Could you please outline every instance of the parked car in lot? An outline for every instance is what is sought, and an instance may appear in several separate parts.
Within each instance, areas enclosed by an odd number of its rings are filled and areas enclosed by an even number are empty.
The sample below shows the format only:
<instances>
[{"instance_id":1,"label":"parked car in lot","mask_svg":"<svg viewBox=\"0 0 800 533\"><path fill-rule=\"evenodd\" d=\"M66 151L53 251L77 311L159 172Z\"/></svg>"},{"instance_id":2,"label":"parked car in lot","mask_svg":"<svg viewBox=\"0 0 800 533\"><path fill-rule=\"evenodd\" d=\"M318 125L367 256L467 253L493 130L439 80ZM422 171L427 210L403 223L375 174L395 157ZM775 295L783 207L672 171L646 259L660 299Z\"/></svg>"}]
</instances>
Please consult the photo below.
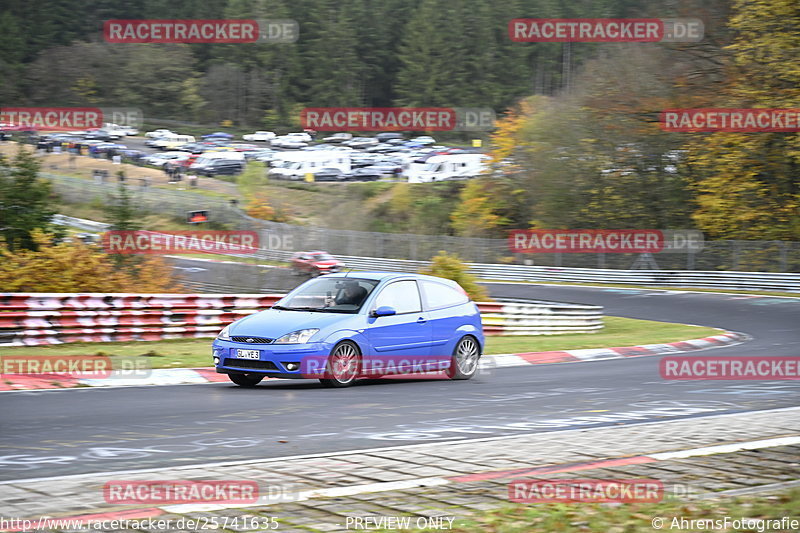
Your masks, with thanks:
<instances>
[{"instance_id":1,"label":"parked car in lot","mask_svg":"<svg viewBox=\"0 0 800 533\"><path fill-rule=\"evenodd\" d=\"M222 139L229 140L234 138L234 135L226 132L213 132L213 133L202 135L201 138L205 140L218 139Z\"/></svg>"},{"instance_id":2,"label":"parked car in lot","mask_svg":"<svg viewBox=\"0 0 800 533\"><path fill-rule=\"evenodd\" d=\"M385 175L400 174L403 170L403 165L399 161L391 160L382 160L374 163L365 167L364 168L380 172Z\"/></svg>"},{"instance_id":3,"label":"parked car in lot","mask_svg":"<svg viewBox=\"0 0 800 533\"><path fill-rule=\"evenodd\" d=\"M324 251L312 251L310 252L298 252L292 255L290 259L290 266L294 274L306 274L315 277L320 275L340 271L345 264Z\"/></svg>"},{"instance_id":4,"label":"parked car in lot","mask_svg":"<svg viewBox=\"0 0 800 533\"><path fill-rule=\"evenodd\" d=\"M172 151L170 152L166 152L156 153L143 158L142 161L153 166L163 167L168 162L182 162L188 159L190 155L188 152L176 151Z\"/></svg>"},{"instance_id":5,"label":"parked car in lot","mask_svg":"<svg viewBox=\"0 0 800 533\"><path fill-rule=\"evenodd\" d=\"M162 150L174 150L179 149L188 144L192 144L196 142L195 136L185 135L168 135L155 140L150 143L150 146Z\"/></svg>"},{"instance_id":6,"label":"parked car in lot","mask_svg":"<svg viewBox=\"0 0 800 533\"><path fill-rule=\"evenodd\" d=\"M120 133L113 132L102 129L96 129L83 134L83 138L87 140L93 140L112 141L121 139L124 135Z\"/></svg>"},{"instance_id":7,"label":"parked car in lot","mask_svg":"<svg viewBox=\"0 0 800 533\"><path fill-rule=\"evenodd\" d=\"M356 152L350 156L351 166L354 167L365 167L373 164L380 160L381 156L377 154L371 154Z\"/></svg>"},{"instance_id":8,"label":"parked car in lot","mask_svg":"<svg viewBox=\"0 0 800 533\"><path fill-rule=\"evenodd\" d=\"M157 130L150 131L145 133L145 137L152 138L157 138L169 135L176 135L178 134L168 129L155 129Z\"/></svg>"},{"instance_id":9,"label":"parked car in lot","mask_svg":"<svg viewBox=\"0 0 800 533\"><path fill-rule=\"evenodd\" d=\"M194 154L200 154L207 151L208 146L204 143L200 143L194 142L196 143L187 143L183 145L178 148L179 150Z\"/></svg>"},{"instance_id":10,"label":"parked car in lot","mask_svg":"<svg viewBox=\"0 0 800 533\"><path fill-rule=\"evenodd\" d=\"M353 135L349 133L336 133L328 137L323 138L322 141L325 143L340 143L351 140L353 137Z\"/></svg>"},{"instance_id":11,"label":"parked car in lot","mask_svg":"<svg viewBox=\"0 0 800 533\"><path fill-rule=\"evenodd\" d=\"M232 143L228 145L235 150L242 152L246 152L257 151L262 149L262 147L257 145L245 143Z\"/></svg>"},{"instance_id":12,"label":"parked car in lot","mask_svg":"<svg viewBox=\"0 0 800 533\"><path fill-rule=\"evenodd\" d=\"M434 145L436 142L434 138L429 136L421 136L411 139L412 142L423 145Z\"/></svg>"},{"instance_id":13,"label":"parked car in lot","mask_svg":"<svg viewBox=\"0 0 800 533\"><path fill-rule=\"evenodd\" d=\"M480 314L476 305L456 282L446 279L417 274L369 272L354 274L332 274L307 281L292 291L268 310L247 316L225 327L212 343L213 359L217 372L227 374L230 380L240 386L253 387L265 377L319 379L324 386L343 387L352 385L358 378L413 373L443 372L451 379L470 379L477 371L484 344Z\"/></svg>"},{"instance_id":14,"label":"parked car in lot","mask_svg":"<svg viewBox=\"0 0 800 533\"><path fill-rule=\"evenodd\" d=\"M266 131L256 131L255 133L243 135L243 140L251 142L266 142L270 141L276 137L276 135L274 132Z\"/></svg>"},{"instance_id":15,"label":"parked car in lot","mask_svg":"<svg viewBox=\"0 0 800 533\"><path fill-rule=\"evenodd\" d=\"M351 181L373 181L381 179L384 175L384 173L378 170L368 167L364 167L362 168L355 168L349 173L348 178Z\"/></svg>"},{"instance_id":16,"label":"parked car in lot","mask_svg":"<svg viewBox=\"0 0 800 533\"><path fill-rule=\"evenodd\" d=\"M401 141L405 138L401 133L393 132L383 132L377 134L376 137L378 141L383 143L387 142L391 140L397 140Z\"/></svg>"},{"instance_id":17,"label":"parked car in lot","mask_svg":"<svg viewBox=\"0 0 800 533\"><path fill-rule=\"evenodd\" d=\"M319 144L315 145L307 146L303 148L302 149L302 150L307 151L324 151L331 150L337 147L333 146L335 145L325 144Z\"/></svg>"},{"instance_id":18,"label":"parked car in lot","mask_svg":"<svg viewBox=\"0 0 800 533\"><path fill-rule=\"evenodd\" d=\"M268 162L272 160L276 152L270 149L258 149L260 150L248 151L244 152L244 156L246 160L256 160L264 162Z\"/></svg>"},{"instance_id":19,"label":"parked car in lot","mask_svg":"<svg viewBox=\"0 0 800 533\"><path fill-rule=\"evenodd\" d=\"M134 136L139 134L137 129L129 126L125 126L112 123L106 123L103 125L103 129L116 133L127 136Z\"/></svg>"},{"instance_id":20,"label":"parked car in lot","mask_svg":"<svg viewBox=\"0 0 800 533\"><path fill-rule=\"evenodd\" d=\"M218 175L237 175L243 172L245 168L245 163L242 161L226 159L215 159L202 167L195 169L199 174L210 177Z\"/></svg>"},{"instance_id":21,"label":"parked car in lot","mask_svg":"<svg viewBox=\"0 0 800 533\"><path fill-rule=\"evenodd\" d=\"M297 149L307 147L309 141L303 141L300 137L289 135L277 137L270 142L273 147L288 148Z\"/></svg>"},{"instance_id":22,"label":"parked car in lot","mask_svg":"<svg viewBox=\"0 0 800 533\"><path fill-rule=\"evenodd\" d=\"M348 179L348 175L339 168L329 167L325 167L312 171L315 181L345 181Z\"/></svg>"},{"instance_id":23,"label":"parked car in lot","mask_svg":"<svg viewBox=\"0 0 800 533\"><path fill-rule=\"evenodd\" d=\"M346 145L356 149L361 149L376 145L380 142L377 139L368 137L357 137L349 141L345 142Z\"/></svg>"}]
</instances>

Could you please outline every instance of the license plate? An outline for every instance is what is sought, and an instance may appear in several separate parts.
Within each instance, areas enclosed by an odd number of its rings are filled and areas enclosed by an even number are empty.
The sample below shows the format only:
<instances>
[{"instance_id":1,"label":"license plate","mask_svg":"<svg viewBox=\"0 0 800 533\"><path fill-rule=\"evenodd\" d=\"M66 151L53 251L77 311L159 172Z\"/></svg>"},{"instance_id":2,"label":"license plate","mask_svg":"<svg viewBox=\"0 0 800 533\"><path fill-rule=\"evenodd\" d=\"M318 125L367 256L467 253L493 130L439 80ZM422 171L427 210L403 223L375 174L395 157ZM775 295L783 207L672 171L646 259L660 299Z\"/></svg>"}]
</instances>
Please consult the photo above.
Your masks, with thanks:
<instances>
[{"instance_id":1,"label":"license plate","mask_svg":"<svg viewBox=\"0 0 800 533\"><path fill-rule=\"evenodd\" d=\"M244 359L252 359L257 360L260 358L260 354L259 350L253 350L237 349L237 358Z\"/></svg>"}]
</instances>

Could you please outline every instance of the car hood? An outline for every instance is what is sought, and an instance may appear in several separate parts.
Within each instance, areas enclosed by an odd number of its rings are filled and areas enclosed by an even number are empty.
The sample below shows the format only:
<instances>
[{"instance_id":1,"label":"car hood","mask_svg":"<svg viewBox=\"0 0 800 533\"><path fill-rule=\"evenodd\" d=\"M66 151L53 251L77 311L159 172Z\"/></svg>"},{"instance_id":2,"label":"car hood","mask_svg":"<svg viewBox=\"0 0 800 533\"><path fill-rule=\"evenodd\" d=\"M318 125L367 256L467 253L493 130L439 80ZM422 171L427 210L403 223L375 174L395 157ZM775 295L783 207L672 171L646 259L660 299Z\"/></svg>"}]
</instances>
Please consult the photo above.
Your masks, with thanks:
<instances>
[{"instance_id":1,"label":"car hood","mask_svg":"<svg viewBox=\"0 0 800 533\"><path fill-rule=\"evenodd\" d=\"M325 330L344 328L346 324L358 316L353 314L312 312L267 310L246 317L232 324L229 335L242 336L258 336L276 339L288 333L303 329L314 328L320 329L324 337L329 333Z\"/></svg>"}]
</instances>

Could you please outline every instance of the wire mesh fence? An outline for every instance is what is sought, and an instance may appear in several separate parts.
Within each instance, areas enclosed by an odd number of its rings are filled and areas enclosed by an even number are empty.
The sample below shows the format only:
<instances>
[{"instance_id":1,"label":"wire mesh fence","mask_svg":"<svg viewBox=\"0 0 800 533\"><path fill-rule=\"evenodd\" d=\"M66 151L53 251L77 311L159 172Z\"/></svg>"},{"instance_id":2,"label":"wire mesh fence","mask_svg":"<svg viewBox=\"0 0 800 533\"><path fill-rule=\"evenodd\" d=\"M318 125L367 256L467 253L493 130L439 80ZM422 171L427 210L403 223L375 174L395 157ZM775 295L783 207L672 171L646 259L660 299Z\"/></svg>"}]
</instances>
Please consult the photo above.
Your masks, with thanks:
<instances>
[{"instance_id":1,"label":"wire mesh fence","mask_svg":"<svg viewBox=\"0 0 800 533\"><path fill-rule=\"evenodd\" d=\"M271 222L247 216L231 199L211 196L191 191L174 191L133 182L126 185L135 203L141 210L184 218L190 210L207 210L210 223L224 224L233 229L256 230L260 232L262 249L279 251L324 250L335 255L428 261L441 250L456 254L465 262L479 263L523 264L541 266L586 268L669 270L723 270L777 272L800 272L800 241L754 241L732 240L706 241L701 251L646 254L614 253L568 253L512 254L507 239L471 238L442 235L430 235L369 232ZM105 204L117 191L119 184L115 182L102 182L47 173L41 173L53 183L55 192L68 202Z\"/></svg>"}]
</instances>

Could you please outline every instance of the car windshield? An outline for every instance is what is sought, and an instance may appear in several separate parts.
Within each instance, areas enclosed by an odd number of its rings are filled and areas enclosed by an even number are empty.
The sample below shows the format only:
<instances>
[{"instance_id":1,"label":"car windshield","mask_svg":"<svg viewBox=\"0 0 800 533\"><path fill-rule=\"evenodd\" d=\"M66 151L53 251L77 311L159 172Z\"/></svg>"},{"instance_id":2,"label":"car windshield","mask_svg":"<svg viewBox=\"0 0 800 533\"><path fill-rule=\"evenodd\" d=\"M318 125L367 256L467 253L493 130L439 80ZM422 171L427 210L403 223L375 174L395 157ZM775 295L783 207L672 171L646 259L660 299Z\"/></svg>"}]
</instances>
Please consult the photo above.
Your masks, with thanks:
<instances>
[{"instance_id":1,"label":"car windshield","mask_svg":"<svg viewBox=\"0 0 800 533\"><path fill-rule=\"evenodd\" d=\"M379 281L358 278L320 277L307 282L279 301L271 308L276 310L342 313L357 313Z\"/></svg>"},{"instance_id":2,"label":"car windshield","mask_svg":"<svg viewBox=\"0 0 800 533\"><path fill-rule=\"evenodd\" d=\"M334 260L334 259L330 254L324 253L321 253L317 254L312 254L312 258L315 260L319 261L323 261Z\"/></svg>"}]
</instances>

